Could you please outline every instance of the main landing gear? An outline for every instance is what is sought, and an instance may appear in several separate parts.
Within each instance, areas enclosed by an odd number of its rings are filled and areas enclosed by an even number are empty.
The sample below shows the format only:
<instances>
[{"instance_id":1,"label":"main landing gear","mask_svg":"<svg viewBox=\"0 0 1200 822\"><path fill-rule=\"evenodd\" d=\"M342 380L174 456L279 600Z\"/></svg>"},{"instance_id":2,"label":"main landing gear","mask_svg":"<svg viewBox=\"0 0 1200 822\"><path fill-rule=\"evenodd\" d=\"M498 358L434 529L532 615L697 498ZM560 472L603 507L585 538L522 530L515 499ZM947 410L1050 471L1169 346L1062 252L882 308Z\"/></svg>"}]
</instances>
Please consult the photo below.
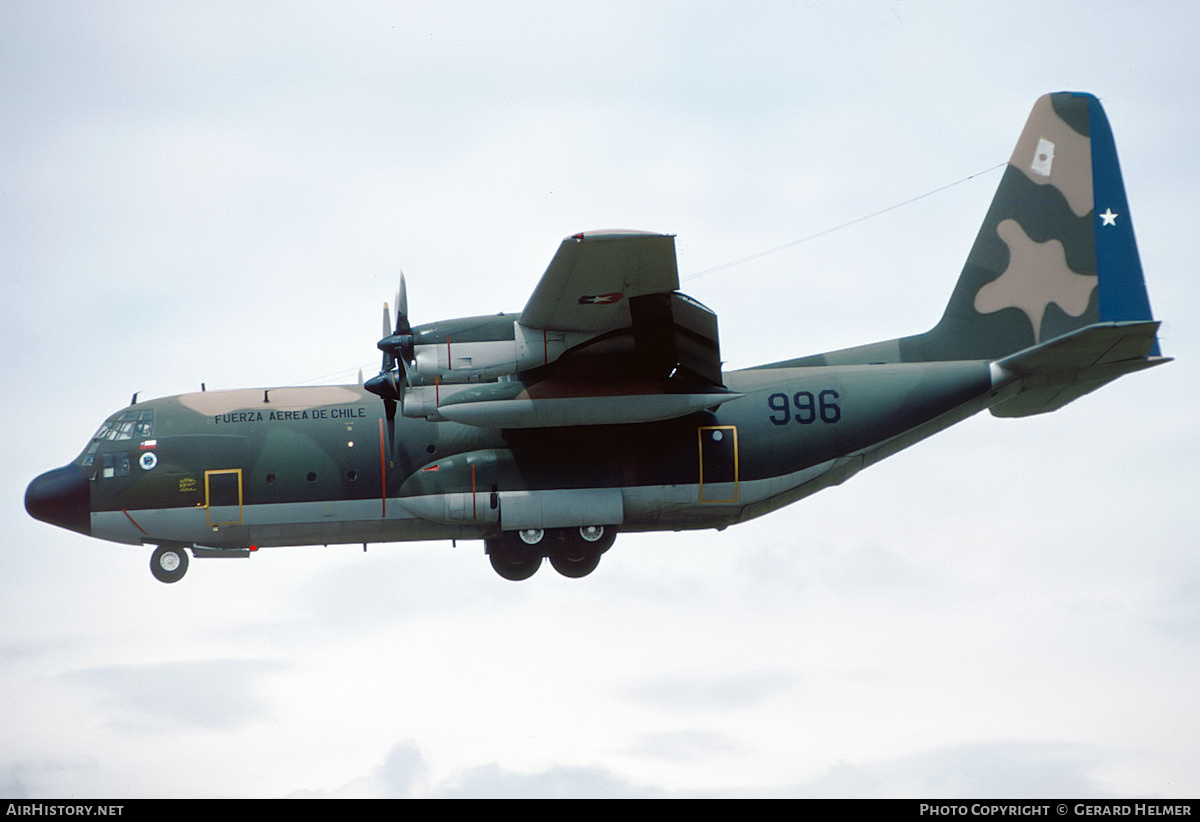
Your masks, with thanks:
<instances>
[{"instance_id":1,"label":"main landing gear","mask_svg":"<svg viewBox=\"0 0 1200 822\"><path fill-rule=\"evenodd\" d=\"M588 575L597 567L601 556L614 542L617 532L610 526L593 526L562 529L527 529L502 533L498 538L485 540L485 547L494 570L505 579L515 581L528 580L538 569L547 555L554 569L565 577L578 578Z\"/></svg>"}]
</instances>

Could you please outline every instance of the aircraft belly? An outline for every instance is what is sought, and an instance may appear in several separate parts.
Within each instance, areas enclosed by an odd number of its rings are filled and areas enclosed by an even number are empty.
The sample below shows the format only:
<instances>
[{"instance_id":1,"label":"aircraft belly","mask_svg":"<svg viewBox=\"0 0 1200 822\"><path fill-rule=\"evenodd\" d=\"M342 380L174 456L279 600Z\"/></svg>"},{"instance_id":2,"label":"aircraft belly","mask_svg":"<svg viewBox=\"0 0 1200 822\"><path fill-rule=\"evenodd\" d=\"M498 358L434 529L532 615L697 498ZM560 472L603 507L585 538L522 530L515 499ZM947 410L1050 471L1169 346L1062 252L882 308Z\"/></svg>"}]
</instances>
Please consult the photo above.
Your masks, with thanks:
<instances>
[{"instance_id":1,"label":"aircraft belly","mask_svg":"<svg viewBox=\"0 0 1200 822\"><path fill-rule=\"evenodd\" d=\"M778 497L818 478L835 465L833 460L776 476L738 481L736 499L717 502L705 502L701 500L701 487L700 483L673 485L631 487L622 490L626 530L653 530L661 528L721 528L747 518L745 512L752 507Z\"/></svg>"},{"instance_id":2,"label":"aircraft belly","mask_svg":"<svg viewBox=\"0 0 1200 822\"><path fill-rule=\"evenodd\" d=\"M247 505L243 507L242 523L216 526L207 525L203 509L171 508L92 513L93 534L109 541L131 544L152 543L173 543L228 548L394 541L461 538L477 538L485 535L481 529L472 527L450 527L413 516L394 500L388 500L385 513L382 500L340 500L332 501Z\"/></svg>"},{"instance_id":3,"label":"aircraft belly","mask_svg":"<svg viewBox=\"0 0 1200 822\"><path fill-rule=\"evenodd\" d=\"M382 500L357 500L261 505L248 507L247 524L251 544L263 546L376 542L477 537L485 535L479 528L461 527L456 528L438 524L413 516L393 499L388 499L385 508Z\"/></svg>"},{"instance_id":4,"label":"aircraft belly","mask_svg":"<svg viewBox=\"0 0 1200 822\"><path fill-rule=\"evenodd\" d=\"M146 533L138 524L148 512L144 511L135 511L131 516L124 511L93 511L91 515L91 532L94 537L112 542L139 545L146 539ZM131 519L134 514L138 519Z\"/></svg>"}]
</instances>

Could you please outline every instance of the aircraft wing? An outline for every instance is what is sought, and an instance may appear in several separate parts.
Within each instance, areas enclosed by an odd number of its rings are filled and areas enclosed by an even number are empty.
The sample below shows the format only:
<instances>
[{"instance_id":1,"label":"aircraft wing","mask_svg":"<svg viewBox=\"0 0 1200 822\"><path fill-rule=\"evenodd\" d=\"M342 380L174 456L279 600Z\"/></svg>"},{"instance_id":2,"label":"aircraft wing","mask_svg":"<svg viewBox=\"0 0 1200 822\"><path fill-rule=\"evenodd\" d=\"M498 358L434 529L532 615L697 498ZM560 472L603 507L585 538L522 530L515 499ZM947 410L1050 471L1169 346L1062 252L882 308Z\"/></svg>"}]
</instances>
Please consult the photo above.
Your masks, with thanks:
<instances>
[{"instance_id":1,"label":"aircraft wing","mask_svg":"<svg viewBox=\"0 0 1200 822\"><path fill-rule=\"evenodd\" d=\"M544 337L562 335L568 349L539 379L609 382L619 394L618 383L646 378L656 385L655 391L670 393L681 390L685 382L690 390L723 387L716 315L700 303L680 293L673 235L632 231L583 232L564 239L518 320L520 326Z\"/></svg>"},{"instance_id":2,"label":"aircraft wing","mask_svg":"<svg viewBox=\"0 0 1200 822\"><path fill-rule=\"evenodd\" d=\"M487 427L514 428L641 423L673 418L713 408L740 395L723 387L716 314L700 303L680 293L673 236L645 232L613 231L580 233L564 239L514 326L510 317L468 318L452 328L446 323L419 328L416 362L424 382L406 390L404 414ZM513 340L479 337L478 324L498 334L505 323L515 331ZM493 376L507 377L495 382L475 382Z\"/></svg>"},{"instance_id":3,"label":"aircraft wing","mask_svg":"<svg viewBox=\"0 0 1200 822\"><path fill-rule=\"evenodd\" d=\"M565 238L521 314L519 321L526 328L559 331L600 332L627 328L632 325L630 301L639 296L675 292L679 286L673 235L634 231L583 232Z\"/></svg>"}]
</instances>

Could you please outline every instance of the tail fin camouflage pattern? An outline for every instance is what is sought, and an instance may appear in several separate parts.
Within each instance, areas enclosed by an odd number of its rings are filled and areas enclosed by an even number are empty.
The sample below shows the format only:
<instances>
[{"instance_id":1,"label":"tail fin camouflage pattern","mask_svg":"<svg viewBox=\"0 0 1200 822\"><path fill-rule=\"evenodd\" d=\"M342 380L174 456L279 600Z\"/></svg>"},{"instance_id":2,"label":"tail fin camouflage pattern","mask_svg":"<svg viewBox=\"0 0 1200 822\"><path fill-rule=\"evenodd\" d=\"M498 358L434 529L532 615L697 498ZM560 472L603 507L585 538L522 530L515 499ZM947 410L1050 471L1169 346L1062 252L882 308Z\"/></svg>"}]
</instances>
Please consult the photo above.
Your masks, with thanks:
<instances>
[{"instance_id":1,"label":"tail fin camouflage pattern","mask_svg":"<svg viewBox=\"0 0 1200 822\"><path fill-rule=\"evenodd\" d=\"M1112 134L1099 100L1088 94L1059 93L1042 96L1036 103L1011 158L942 320L928 333L899 341L902 360L996 359L1099 322L1148 321L1152 318ZM1156 341L1150 354L1159 354Z\"/></svg>"},{"instance_id":2,"label":"tail fin camouflage pattern","mask_svg":"<svg viewBox=\"0 0 1200 822\"><path fill-rule=\"evenodd\" d=\"M1052 410L1120 375L1168 361L1161 357L1124 189L1111 130L1099 100L1090 94L1065 92L1042 96L1036 103L1013 152L942 319L926 333L795 360L787 365L836 365L869 363L991 360L1024 379L1027 387L1020 396L991 409L995 415L1015 416Z\"/></svg>"}]
</instances>

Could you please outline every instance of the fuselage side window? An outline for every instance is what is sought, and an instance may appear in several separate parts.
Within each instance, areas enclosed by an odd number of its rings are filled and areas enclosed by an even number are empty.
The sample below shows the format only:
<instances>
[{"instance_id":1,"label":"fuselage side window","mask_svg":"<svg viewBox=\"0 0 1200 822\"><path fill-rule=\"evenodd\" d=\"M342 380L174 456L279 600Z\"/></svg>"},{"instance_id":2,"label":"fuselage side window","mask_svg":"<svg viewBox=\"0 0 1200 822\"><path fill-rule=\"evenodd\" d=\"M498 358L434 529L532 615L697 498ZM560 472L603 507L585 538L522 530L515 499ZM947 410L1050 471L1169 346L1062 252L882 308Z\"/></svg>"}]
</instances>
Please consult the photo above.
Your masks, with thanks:
<instances>
[{"instance_id":1,"label":"fuselage side window","mask_svg":"<svg viewBox=\"0 0 1200 822\"><path fill-rule=\"evenodd\" d=\"M129 475L130 465L129 452L113 452L101 454L102 464L101 476L104 478L123 477Z\"/></svg>"}]
</instances>

